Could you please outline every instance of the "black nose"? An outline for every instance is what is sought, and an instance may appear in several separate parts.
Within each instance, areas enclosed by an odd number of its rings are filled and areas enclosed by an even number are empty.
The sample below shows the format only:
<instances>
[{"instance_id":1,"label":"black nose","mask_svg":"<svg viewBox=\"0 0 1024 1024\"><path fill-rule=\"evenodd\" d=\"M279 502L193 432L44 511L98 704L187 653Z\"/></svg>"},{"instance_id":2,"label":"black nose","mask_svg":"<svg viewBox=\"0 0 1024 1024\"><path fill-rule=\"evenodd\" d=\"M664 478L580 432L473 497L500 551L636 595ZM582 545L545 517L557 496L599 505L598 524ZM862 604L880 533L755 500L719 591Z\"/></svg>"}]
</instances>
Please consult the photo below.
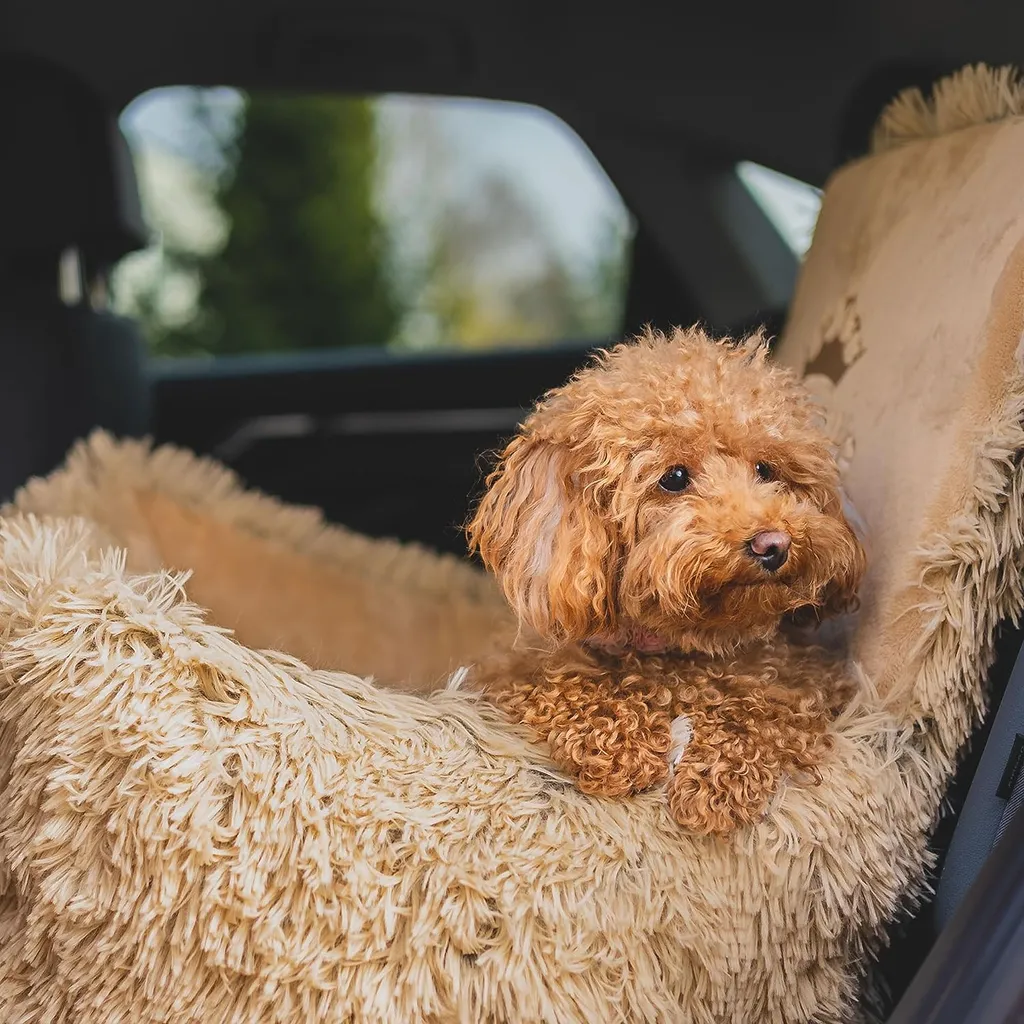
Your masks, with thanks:
<instances>
[{"instance_id":1,"label":"black nose","mask_svg":"<svg viewBox=\"0 0 1024 1024\"><path fill-rule=\"evenodd\" d=\"M791 538L789 534L782 531L761 531L747 542L747 548L749 553L766 571L774 573L786 563L791 545Z\"/></svg>"}]
</instances>

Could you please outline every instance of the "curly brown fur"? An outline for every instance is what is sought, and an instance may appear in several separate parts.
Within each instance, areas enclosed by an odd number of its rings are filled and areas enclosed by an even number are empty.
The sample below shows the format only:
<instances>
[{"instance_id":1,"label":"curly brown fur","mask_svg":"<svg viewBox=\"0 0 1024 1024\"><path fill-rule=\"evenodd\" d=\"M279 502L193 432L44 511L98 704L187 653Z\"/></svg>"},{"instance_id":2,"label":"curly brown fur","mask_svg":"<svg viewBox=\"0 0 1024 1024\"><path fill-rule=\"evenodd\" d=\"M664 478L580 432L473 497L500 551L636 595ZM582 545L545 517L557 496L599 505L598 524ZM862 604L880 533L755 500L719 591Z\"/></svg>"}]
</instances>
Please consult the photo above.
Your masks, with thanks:
<instances>
[{"instance_id":1,"label":"curly brown fur","mask_svg":"<svg viewBox=\"0 0 1024 1024\"><path fill-rule=\"evenodd\" d=\"M784 776L805 777L817 784L821 779L817 766L832 743L826 727L852 693L836 665L820 649L801 650L778 644L746 651L742 657L722 665L704 658L692 661L688 672L679 675L673 713L688 716L693 735L674 771L668 792L669 807L676 821L696 832L722 834L759 819Z\"/></svg>"},{"instance_id":2,"label":"curly brown fur","mask_svg":"<svg viewBox=\"0 0 1024 1024\"><path fill-rule=\"evenodd\" d=\"M686 715L693 735L669 783L669 803L676 819L694 831L723 833L757 818L785 775L813 777L827 743L827 723L846 691L838 668L823 651L791 645L778 634L784 620L822 619L854 604L865 555L843 512L835 461L810 398L794 375L768 362L762 336L718 343L694 328L667 336L651 331L606 353L541 402L506 449L468 530L471 543L497 578L532 643L480 666L473 678L501 707L545 738L557 760L586 792L614 796L637 792L668 778L672 719ZM788 549L780 566L755 557L755 539L782 536ZM672 467L685 467L685 487L670 492L659 484Z\"/></svg>"},{"instance_id":3,"label":"curly brown fur","mask_svg":"<svg viewBox=\"0 0 1024 1024\"><path fill-rule=\"evenodd\" d=\"M612 655L575 645L544 653L514 652L482 664L473 681L510 716L531 728L549 744L555 764L574 776L582 792L618 798L642 791L670 777L671 722L681 716L688 718L693 734L673 772L668 789L669 810L681 825L699 834L724 834L760 818L784 775L803 776L817 783L817 766L830 744L827 725L851 693L838 667L823 650L761 644L727 660L706 654Z\"/></svg>"},{"instance_id":4,"label":"curly brown fur","mask_svg":"<svg viewBox=\"0 0 1024 1024\"><path fill-rule=\"evenodd\" d=\"M549 743L555 763L576 777L580 790L596 795L623 796L638 792L664 780L668 776L674 694L667 680L651 675L635 656L611 660L574 645L541 657L519 652L484 663L474 679L509 715L536 731Z\"/></svg>"}]
</instances>

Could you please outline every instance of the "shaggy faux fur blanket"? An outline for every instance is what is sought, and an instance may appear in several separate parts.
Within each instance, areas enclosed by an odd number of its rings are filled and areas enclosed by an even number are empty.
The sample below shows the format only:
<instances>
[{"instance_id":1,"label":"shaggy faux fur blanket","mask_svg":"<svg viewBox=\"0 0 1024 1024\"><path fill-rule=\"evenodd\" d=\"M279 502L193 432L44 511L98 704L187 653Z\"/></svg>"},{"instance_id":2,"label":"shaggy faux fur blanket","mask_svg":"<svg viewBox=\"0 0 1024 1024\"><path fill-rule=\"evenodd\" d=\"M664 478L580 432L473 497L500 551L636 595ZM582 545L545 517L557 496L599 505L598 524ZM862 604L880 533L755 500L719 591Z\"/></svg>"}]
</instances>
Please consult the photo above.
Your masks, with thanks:
<instances>
[{"instance_id":1,"label":"shaggy faux fur blanket","mask_svg":"<svg viewBox=\"0 0 1024 1024\"><path fill-rule=\"evenodd\" d=\"M307 631L272 594L280 580L243 574L244 559L223 557L224 544L269 546L282 573L323 593L371 562L374 584L405 595L412 622L443 592L454 616L475 615L472 646L505 622L488 585L470 570L425 552L372 543L244 490L228 472L186 454L97 439L77 449L64 470L25 489L0 522L0 1018L11 1024L307 1022L521 1024L588 1022L819 1022L852 1018L866 959L899 907L919 890L928 864L927 838L958 751L982 707L996 623L1022 609L1024 386L1018 345L1024 325L1024 196L1019 187L1024 125L1017 118L908 141L844 170L832 181L780 357L819 376L847 440L848 484L874 538L877 572L853 648L865 663L861 693L838 722L820 787L784 786L765 820L725 841L693 837L672 823L661 790L623 801L587 798L560 779L545 757L457 684L422 698L335 670L349 647L321 649ZM432 680L473 653L451 638L424 649ZM202 578L209 614L188 600ZM280 645L305 658L256 650L260 645ZM244 590L251 614L232 620ZM957 373L932 368L948 353ZM412 666L394 663L399 682Z\"/></svg>"},{"instance_id":2,"label":"shaggy faux fur blanket","mask_svg":"<svg viewBox=\"0 0 1024 1024\"><path fill-rule=\"evenodd\" d=\"M12 515L0 522L3 687L0 691L0 881L0 1019L7 1021L204 1021L408 1021L763 1020L837 1016L853 992L850 957L876 932L921 864L927 766L880 702L868 690L843 718L822 787L785 789L768 822L726 844L684 835L669 817L661 791L622 801L590 799L556 777L541 751L530 747L473 697L450 688L426 699L385 690L355 676L312 670L289 656L246 649L187 601L187 580L171 571L136 576L90 523ZM179 453L152 456L99 438L73 455L67 474L27 491L22 503L42 507L61 490L102 489L134 463L139 484L180 499L182 476L213 470ZM163 462L176 468L169 480L152 471ZM288 514L264 498L267 518Z\"/></svg>"}]
</instances>

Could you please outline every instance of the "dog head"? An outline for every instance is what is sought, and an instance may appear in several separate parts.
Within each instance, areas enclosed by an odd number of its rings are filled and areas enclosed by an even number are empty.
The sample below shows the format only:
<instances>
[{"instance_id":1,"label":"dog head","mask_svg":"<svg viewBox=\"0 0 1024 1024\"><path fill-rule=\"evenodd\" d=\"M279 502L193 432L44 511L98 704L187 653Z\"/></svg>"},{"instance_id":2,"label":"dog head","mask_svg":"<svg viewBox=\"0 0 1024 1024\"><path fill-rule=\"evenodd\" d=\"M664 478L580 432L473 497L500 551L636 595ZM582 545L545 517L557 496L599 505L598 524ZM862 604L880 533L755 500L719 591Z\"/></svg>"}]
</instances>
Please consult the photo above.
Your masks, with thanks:
<instances>
[{"instance_id":1,"label":"dog head","mask_svg":"<svg viewBox=\"0 0 1024 1024\"><path fill-rule=\"evenodd\" d=\"M762 335L737 343L714 341L697 328L666 335L650 331L601 355L564 386L547 394L504 451L468 529L471 544L498 578L520 621L554 643L591 641L719 653L771 635L786 616L797 613L821 618L845 610L854 602L865 555L843 512L836 465L816 407L793 373L769 363Z\"/></svg>"}]
</instances>

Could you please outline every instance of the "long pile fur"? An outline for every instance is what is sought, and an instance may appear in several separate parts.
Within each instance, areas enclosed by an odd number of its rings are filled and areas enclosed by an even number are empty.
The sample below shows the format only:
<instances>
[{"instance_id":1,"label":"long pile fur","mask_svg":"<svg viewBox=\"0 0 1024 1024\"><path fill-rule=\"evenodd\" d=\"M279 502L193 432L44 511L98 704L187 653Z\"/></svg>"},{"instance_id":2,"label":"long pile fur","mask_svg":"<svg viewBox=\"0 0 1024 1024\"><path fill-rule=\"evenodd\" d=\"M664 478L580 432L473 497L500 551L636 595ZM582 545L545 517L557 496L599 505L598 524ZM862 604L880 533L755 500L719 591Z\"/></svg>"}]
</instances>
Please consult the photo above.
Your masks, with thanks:
<instances>
[{"instance_id":1,"label":"long pile fur","mask_svg":"<svg viewBox=\"0 0 1024 1024\"><path fill-rule=\"evenodd\" d=\"M920 139L939 136L973 126L1024 115L1024 82L1018 69L1012 66L991 67L980 63L967 66L937 82L927 98L917 86L904 90L883 110L873 130L870 152L877 154Z\"/></svg>"},{"instance_id":2,"label":"long pile fur","mask_svg":"<svg viewBox=\"0 0 1024 1024\"><path fill-rule=\"evenodd\" d=\"M1003 570L1023 557L1024 471L1015 455L1024 449L1024 381L1014 380L1010 400L976 442L973 495L958 519L920 551L920 573L930 596L915 672L901 691L883 699L868 684L832 727L834 742L817 788L784 788L767 820L725 841L688 835L674 825L658 790L626 801L585 797L561 781L548 760L471 696L454 689L425 699L388 692L352 676L311 671L290 658L247 651L190 605L180 576L132 573L91 523L9 514L0 526L0 1019L11 1024L114 1024L118 1022L466 1022L801 1022L850 1020L865 959L900 906L918 890L929 861L926 838L959 748L981 709L995 625L1024 606L1019 575ZM224 485L217 500L245 504L248 528L288 537L302 534L309 517ZM156 452L148 465L174 466L162 483L170 494L192 494L209 468L185 455ZM116 479L139 453L107 444L90 471Z\"/></svg>"}]
</instances>

